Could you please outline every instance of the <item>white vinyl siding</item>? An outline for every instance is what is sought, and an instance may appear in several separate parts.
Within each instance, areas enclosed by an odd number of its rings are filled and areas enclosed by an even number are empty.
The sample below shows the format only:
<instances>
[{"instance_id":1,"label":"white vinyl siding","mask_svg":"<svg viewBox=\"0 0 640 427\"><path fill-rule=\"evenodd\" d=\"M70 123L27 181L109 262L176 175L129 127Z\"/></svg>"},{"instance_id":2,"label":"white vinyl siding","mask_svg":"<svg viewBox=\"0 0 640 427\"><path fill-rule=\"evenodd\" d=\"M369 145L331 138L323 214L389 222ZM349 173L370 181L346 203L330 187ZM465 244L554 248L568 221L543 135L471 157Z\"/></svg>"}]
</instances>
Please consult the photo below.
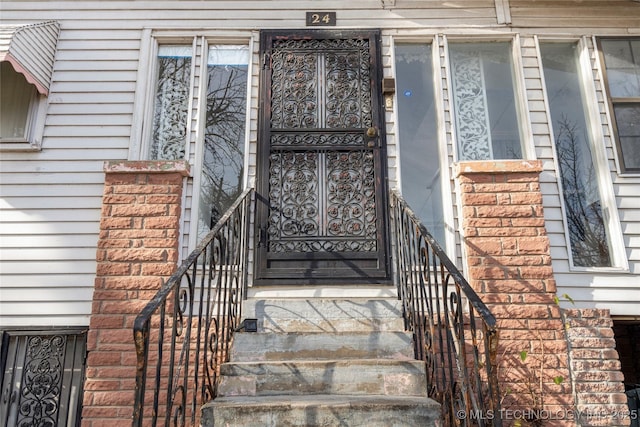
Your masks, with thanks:
<instances>
[{"instance_id":1,"label":"white vinyl siding","mask_svg":"<svg viewBox=\"0 0 640 427\"><path fill-rule=\"evenodd\" d=\"M135 82L137 74L140 31L97 31L89 27L67 31L62 23L48 103L42 150L38 152L3 152L0 170L0 326L88 326L96 267L95 259L104 181L103 164L105 160L126 159L130 140Z\"/></svg>"}]
</instances>

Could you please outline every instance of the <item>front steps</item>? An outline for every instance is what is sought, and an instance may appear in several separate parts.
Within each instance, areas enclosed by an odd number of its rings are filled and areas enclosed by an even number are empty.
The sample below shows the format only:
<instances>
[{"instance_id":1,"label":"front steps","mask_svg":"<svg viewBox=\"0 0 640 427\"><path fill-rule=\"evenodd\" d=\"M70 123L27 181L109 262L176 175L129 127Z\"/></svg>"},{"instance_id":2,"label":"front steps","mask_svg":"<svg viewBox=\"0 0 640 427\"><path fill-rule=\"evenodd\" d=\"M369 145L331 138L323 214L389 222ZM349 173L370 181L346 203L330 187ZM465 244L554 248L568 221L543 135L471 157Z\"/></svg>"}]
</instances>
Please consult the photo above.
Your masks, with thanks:
<instances>
[{"instance_id":1,"label":"front steps","mask_svg":"<svg viewBox=\"0 0 640 427\"><path fill-rule=\"evenodd\" d=\"M411 335L404 332L400 302L392 299L354 300L251 300L246 302L244 318L258 318L258 333L237 332L230 353L230 362L222 365L217 399L202 407L202 425L206 427L223 426L261 427L302 426L365 426L370 427L439 426L440 405L426 396L424 363L414 360Z\"/></svg>"}]
</instances>

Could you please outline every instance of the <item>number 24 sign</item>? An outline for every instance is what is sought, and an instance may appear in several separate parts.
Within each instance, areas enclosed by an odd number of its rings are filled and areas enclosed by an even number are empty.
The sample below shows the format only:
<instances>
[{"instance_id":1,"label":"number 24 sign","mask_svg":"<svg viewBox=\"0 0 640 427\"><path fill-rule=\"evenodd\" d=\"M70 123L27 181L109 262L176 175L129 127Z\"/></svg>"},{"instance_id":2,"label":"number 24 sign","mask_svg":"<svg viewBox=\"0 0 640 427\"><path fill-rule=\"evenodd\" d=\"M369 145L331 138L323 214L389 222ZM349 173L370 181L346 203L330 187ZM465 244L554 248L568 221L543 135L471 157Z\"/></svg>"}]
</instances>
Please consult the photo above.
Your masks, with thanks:
<instances>
[{"instance_id":1,"label":"number 24 sign","mask_svg":"<svg viewBox=\"0 0 640 427\"><path fill-rule=\"evenodd\" d=\"M336 26L336 12L306 12L306 26Z\"/></svg>"}]
</instances>

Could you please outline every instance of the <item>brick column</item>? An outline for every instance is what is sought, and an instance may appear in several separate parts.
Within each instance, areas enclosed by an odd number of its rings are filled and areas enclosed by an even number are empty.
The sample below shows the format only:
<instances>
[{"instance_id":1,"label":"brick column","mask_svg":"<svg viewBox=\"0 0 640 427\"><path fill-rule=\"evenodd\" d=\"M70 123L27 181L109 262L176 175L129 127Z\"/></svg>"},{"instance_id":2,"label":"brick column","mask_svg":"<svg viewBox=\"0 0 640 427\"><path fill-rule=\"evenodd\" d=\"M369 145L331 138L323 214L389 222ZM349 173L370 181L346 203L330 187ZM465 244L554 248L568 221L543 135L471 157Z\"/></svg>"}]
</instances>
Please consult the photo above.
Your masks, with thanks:
<instances>
[{"instance_id":1,"label":"brick column","mask_svg":"<svg viewBox=\"0 0 640 427\"><path fill-rule=\"evenodd\" d=\"M556 286L551 265L550 246L546 233L539 182L541 161L511 161L459 162L456 172L461 195L463 239L470 283L497 318L500 331L499 376L505 425L513 425L515 418L553 417L553 426L576 426L571 419L574 405L569 371L567 341L560 310L554 299L556 295Z\"/></svg>"},{"instance_id":2,"label":"brick column","mask_svg":"<svg viewBox=\"0 0 640 427\"><path fill-rule=\"evenodd\" d=\"M88 353L81 425L88 427L130 425L133 409L136 359L132 328L135 317L155 294L165 279L175 271L177 261L183 180L189 173L188 163L182 161L136 161L132 162L109 162L105 164L105 181L99 239L97 249L97 269L88 342Z\"/></svg>"},{"instance_id":3,"label":"brick column","mask_svg":"<svg viewBox=\"0 0 640 427\"><path fill-rule=\"evenodd\" d=\"M600 426L629 426L631 419L623 382L624 378L621 368L613 329L613 323L608 310L594 309L569 309L564 312L568 327L567 332L569 340L571 366L575 383L575 390L577 403L576 412L581 427Z\"/></svg>"}]
</instances>

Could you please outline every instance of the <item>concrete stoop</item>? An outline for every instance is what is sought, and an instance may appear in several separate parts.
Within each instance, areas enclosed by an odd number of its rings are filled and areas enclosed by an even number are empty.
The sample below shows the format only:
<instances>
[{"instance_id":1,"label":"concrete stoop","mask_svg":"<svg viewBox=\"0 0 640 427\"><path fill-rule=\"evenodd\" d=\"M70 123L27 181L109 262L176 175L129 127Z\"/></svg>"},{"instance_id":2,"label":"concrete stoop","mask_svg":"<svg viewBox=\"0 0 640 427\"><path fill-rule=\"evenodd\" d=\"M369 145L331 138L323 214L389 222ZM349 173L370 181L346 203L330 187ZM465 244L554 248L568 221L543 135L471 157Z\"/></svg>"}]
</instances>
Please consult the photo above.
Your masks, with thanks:
<instances>
[{"instance_id":1,"label":"concrete stoop","mask_svg":"<svg viewBox=\"0 0 640 427\"><path fill-rule=\"evenodd\" d=\"M411 335L404 332L400 302L392 299L366 300L250 300L246 302L245 318L258 318L258 333L237 332L231 349L230 362L222 366L217 398L203 406L201 422L204 427L224 426L251 427L313 426L424 427L440 425L440 405L426 396L425 370L422 362L414 360Z\"/></svg>"}]
</instances>

